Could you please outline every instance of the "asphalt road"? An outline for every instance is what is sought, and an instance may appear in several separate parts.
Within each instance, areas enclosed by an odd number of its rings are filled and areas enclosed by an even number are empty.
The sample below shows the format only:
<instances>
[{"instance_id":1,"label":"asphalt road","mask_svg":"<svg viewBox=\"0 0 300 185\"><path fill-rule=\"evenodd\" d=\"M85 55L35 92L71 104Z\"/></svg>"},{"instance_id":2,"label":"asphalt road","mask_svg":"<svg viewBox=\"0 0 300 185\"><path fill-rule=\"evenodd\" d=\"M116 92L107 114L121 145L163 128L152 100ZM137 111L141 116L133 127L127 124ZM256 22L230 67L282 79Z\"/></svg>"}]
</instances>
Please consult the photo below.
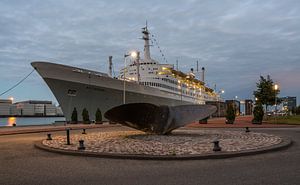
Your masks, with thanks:
<instances>
[{"instance_id":1,"label":"asphalt road","mask_svg":"<svg viewBox=\"0 0 300 185\"><path fill-rule=\"evenodd\" d=\"M165 185L170 184L182 184L187 185L191 184L212 185L263 185L300 185L300 128L286 128L266 129L252 129L256 131L280 135L291 138L294 142L292 146L285 150L270 153L226 159L178 161L154 161L132 160L110 159L75 156L71 156L47 152L34 148L33 142L45 138L46 133L0 136L0 185L21 185L48 184L52 185L59 184L85 184L89 185L94 184L127 184L134 185L161 184ZM57 132L56 135L64 133Z\"/></svg>"}]
</instances>

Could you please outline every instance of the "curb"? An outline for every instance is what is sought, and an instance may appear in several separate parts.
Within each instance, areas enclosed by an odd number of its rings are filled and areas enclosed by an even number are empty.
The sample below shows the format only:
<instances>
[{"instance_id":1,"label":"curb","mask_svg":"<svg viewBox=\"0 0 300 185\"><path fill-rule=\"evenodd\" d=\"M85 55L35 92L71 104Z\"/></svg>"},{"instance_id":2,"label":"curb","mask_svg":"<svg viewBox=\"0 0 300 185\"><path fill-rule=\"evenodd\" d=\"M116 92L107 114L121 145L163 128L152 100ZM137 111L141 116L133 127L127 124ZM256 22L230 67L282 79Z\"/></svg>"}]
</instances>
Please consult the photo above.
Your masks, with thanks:
<instances>
[{"instance_id":1,"label":"curb","mask_svg":"<svg viewBox=\"0 0 300 185\"><path fill-rule=\"evenodd\" d=\"M86 125L88 126L80 126L74 127L70 126L55 128L43 128L23 130L12 130L0 132L0 136L12 135L21 134L39 133L46 132L53 132L64 131L68 128L72 129L73 130L90 129L106 128L113 127L119 127L119 125L104 125L90 126Z\"/></svg>"},{"instance_id":2,"label":"curb","mask_svg":"<svg viewBox=\"0 0 300 185\"><path fill-rule=\"evenodd\" d=\"M286 149L292 145L293 143L291 139L280 137L284 140L280 143L269 147L265 147L260 149L251 150L236 152L217 152L209 154L197 155L191 155L169 156L163 156L145 155L139 154L135 155L131 154L112 154L106 153L88 152L76 150L66 150L54 148L49 147L42 144L42 141L38 141L34 142L34 146L39 149L51 152L76 156L83 156L103 158L121 159L144 160L192 160L215 159L223 159L228 158L245 156L254 155L265 153L282 150Z\"/></svg>"}]
</instances>

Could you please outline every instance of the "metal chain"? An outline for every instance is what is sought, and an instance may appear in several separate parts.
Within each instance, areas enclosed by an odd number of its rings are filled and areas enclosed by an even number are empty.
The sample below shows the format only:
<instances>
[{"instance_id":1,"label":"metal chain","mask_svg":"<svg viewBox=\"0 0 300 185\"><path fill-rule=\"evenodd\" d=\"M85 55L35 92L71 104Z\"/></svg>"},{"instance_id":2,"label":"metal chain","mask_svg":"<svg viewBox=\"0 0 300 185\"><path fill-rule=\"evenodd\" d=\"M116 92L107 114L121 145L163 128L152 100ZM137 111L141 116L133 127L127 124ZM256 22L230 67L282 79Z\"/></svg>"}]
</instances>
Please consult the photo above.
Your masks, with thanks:
<instances>
[{"instance_id":1,"label":"metal chain","mask_svg":"<svg viewBox=\"0 0 300 185\"><path fill-rule=\"evenodd\" d=\"M150 35L151 37L150 36L151 44L157 46L157 48L158 48L161 55L163 59L166 63L168 63L167 59L166 59L164 54L159 45L157 40L153 34Z\"/></svg>"},{"instance_id":2,"label":"metal chain","mask_svg":"<svg viewBox=\"0 0 300 185\"><path fill-rule=\"evenodd\" d=\"M12 90L18 86L19 85L31 75L35 70L34 68L32 71L17 83L13 86L7 90L0 94L0 96L1 96Z\"/></svg>"}]
</instances>

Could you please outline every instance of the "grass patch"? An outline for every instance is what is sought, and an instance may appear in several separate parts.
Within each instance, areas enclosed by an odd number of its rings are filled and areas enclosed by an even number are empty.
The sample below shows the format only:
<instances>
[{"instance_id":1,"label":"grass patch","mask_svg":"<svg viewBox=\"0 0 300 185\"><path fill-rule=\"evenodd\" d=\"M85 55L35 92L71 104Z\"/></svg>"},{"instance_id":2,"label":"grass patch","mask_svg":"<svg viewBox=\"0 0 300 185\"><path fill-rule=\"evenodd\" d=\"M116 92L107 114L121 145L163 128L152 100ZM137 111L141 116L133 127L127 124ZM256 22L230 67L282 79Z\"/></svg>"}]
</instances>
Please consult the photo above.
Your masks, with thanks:
<instances>
[{"instance_id":1,"label":"grass patch","mask_svg":"<svg viewBox=\"0 0 300 185\"><path fill-rule=\"evenodd\" d=\"M300 115L295 115L291 116L284 116L270 117L265 120L266 121L269 123L278 124L291 124L300 125Z\"/></svg>"}]
</instances>

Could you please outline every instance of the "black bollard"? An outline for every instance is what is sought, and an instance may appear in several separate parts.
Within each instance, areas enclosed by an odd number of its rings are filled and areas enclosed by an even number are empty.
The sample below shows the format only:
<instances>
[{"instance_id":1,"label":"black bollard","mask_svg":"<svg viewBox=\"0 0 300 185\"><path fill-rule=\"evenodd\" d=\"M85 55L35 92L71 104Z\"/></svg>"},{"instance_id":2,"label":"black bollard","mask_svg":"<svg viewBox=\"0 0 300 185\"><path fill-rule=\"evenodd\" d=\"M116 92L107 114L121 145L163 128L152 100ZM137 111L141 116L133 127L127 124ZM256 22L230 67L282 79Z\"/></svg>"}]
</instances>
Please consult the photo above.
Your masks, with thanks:
<instances>
[{"instance_id":1,"label":"black bollard","mask_svg":"<svg viewBox=\"0 0 300 185\"><path fill-rule=\"evenodd\" d=\"M212 142L214 143L213 151L221 151L221 147L219 146L219 142L220 141L216 140Z\"/></svg>"},{"instance_id":2,"label":"black bollard","mask_svg":"<svg viewBox=\"0 0 300 185\"><path fill-rule=\"evenodd\" d=\"M51 133L48 133L47 136L47 140L52 140Z\"/></svg>"},{"instance_id":3,"label":"black bollard","mask_svg":"<svg viewBox=\"0 0 300 185\"><path fill-rule=\"evenodd\" d=\"M84 141L85 140L79 140L79 145L78 150L85 150Z\"/></svg>"},{"instance_id":4,"label":"black bollard","mask_svg":"<svg viewBox=\"0 0 300 185\"><path fill-rule=\"evenodd\" d=\"M85 130L84 128L82 134L88 134L86 132L86 128Z\"/></svg>"},{"instance_id":5,"label":"black bollard","mask_svg":"<svg viewBox=\"0 0 300 185\"><path fill-rule=\"evenodd\" d=\"M249 127L246 127L246 132L245 130L246 133L250 132Z\"/></svg>"},{"instance_id":6,"label":"black bollard","mask_svg":"<svg viewBox=\"0 0 300 185\"><path fill-rule=\"evenodd\" d=\"M66 129L67 139L67 145L70 145L70 129L68 129L70 128Z\"/></svg>"}]
</instances>

